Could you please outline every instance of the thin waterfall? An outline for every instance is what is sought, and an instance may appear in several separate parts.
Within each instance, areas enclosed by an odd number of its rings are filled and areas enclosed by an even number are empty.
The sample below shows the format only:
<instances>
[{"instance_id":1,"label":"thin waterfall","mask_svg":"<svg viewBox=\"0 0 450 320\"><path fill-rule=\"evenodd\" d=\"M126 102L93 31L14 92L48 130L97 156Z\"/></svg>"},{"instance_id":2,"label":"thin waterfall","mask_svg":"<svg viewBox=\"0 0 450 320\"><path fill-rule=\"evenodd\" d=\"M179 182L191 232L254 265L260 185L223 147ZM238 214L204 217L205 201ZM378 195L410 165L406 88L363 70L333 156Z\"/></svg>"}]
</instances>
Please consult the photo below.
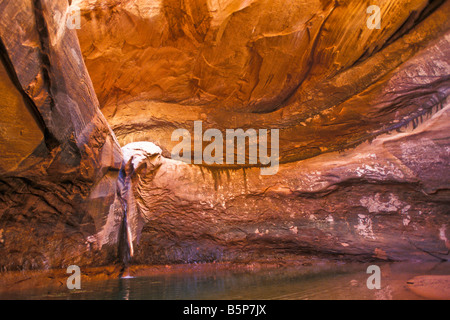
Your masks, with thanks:
<instances>
[{"instance_id":1,"label":"thin waterfall","mask_svg":"<svg viewBox=\"0 0 450 320\"><path fill-rule=\"evenodd\" d=\"M127 270L134 254L133 239L131 229L129 223L130 212L129 211L131 206L129 205L132 194L131 177L134 171L133 164L132 162L133 158L131 158L127 163L123 165L119 173L118 186L117 190L120 201L122 205L123 213L123 217L121 225L119 234L118 255L119 261L122 265L123 271Z\"/></svg>"}]
</instances>

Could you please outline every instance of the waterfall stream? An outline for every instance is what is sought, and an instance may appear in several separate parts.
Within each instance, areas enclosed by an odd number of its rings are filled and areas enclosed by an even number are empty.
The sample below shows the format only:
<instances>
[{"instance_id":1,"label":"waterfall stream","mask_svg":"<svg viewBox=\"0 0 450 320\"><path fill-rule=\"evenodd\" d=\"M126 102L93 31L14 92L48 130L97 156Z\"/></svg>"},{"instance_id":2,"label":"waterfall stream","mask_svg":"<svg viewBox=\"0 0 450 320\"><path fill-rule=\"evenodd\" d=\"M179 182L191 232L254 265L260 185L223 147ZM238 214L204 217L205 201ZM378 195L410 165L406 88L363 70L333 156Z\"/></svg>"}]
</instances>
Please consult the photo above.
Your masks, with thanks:
<instances>
[{"instance_id":1,"label":"waterfall stream","mask_svg":"<svg viewBox=\"0 0 450 320\"><path fill-rule=\"evenodd\" d=\"M131 206L129 205L130 201L130 197L132 196L131 176L134 171L132 161L130 161L125 165L124 165L120 171L119 175L118 184L118 196L121 202L123 210L123 217L119 233L118 254L119 261L122 265L124 271L128 268L130 261L134 254L133 239L129 222L130 213L129 211Z\"/></svg>"}]
</instances>

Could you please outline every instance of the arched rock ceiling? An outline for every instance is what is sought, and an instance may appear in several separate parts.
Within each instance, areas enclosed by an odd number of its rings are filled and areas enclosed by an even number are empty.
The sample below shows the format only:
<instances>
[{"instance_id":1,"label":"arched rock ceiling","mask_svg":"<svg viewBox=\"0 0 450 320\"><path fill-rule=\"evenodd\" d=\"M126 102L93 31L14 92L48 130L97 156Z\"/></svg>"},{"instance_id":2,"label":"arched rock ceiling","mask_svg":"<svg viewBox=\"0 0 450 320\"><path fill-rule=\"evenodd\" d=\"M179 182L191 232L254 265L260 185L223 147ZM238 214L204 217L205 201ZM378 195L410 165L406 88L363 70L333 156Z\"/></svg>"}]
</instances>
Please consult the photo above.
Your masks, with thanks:
<instances>
[{"instance_id":1,"label":"arched rock ceiling","mask_svg":"<svg viewBox=\"0 0 450 320\"><path fill-rule=\"evenodd\" d=\"M204 129L251 128L280 128L280 147L281 163L309 158L325 152L344 149L370 139L377 134L399 128L430 111L448 95L450 67L448 63L450 2L434 0L331 1L323 0L207 0L103 1L83 0L76 2L82 9L82 24L78 33L83 55L104 113L122 145L134 141L151 140L169 152L177 142L171 142L171 132L178 127L192 130L193 121L202 119ZM369 29L366 24L368 16L365 9L372 4L380 5L382 14L381 29Z\"/></svg>"}]
</instances>

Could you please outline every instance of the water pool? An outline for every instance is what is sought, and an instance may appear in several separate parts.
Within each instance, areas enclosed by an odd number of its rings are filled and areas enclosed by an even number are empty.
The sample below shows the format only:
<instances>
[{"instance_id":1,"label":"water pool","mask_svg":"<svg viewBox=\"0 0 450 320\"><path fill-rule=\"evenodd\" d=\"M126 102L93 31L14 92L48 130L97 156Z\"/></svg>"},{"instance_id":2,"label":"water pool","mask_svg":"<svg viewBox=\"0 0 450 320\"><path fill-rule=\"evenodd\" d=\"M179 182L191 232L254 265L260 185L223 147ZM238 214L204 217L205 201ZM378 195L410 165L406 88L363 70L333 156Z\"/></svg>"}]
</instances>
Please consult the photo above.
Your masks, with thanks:
<instances>
[{"instance_id":1,"label":"water pool","mask_svg":"<svg viewBox=\"0 0 450 320\"><path fill-rule=\"evenodd\" d=\"M449 274L450 264L446 263L423 263L419 264L403 263L392 263L378 264L381 269L381 289L368 290L366 283L370 274L366 273L368 266L375 263L328 264L291 268L287 267L283 268L252 270L215 270L204 272L186 272L148 276L140 276L124 279L112 279L97 281L83 282L80 290L68 290L65 285L50 285L45 288L30 288L0 293L0 299L83 299L96 300L100 299L127 300L137 299L156 300L223 300L250 300L279 299L283 300L336 299L346 300L351 299L422 299L408 288L407 281L416 276L426 274Z\"/></svg>"}]
</instances>

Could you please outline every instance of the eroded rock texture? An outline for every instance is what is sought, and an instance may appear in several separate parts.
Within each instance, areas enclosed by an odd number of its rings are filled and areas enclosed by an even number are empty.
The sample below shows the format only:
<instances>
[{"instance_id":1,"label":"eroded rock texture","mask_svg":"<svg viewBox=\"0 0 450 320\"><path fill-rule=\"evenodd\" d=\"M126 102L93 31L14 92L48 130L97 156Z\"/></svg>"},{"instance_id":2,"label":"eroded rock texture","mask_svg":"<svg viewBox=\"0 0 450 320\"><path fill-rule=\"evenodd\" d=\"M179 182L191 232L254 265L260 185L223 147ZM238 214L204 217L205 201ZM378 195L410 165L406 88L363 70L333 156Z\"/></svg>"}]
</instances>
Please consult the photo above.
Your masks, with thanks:
<instances>
[{"instance_id":1,"label":"eroded rock texture","mask_svg":"<svg viewBox=\"0 0 450 320\"><path fill-rule=\"evenodd\" d=\"M82 27L78 33L83 54L103 111L122 145L136 141L152 141L163 149L163 156L143 160L133 179L137 215L141 220L133 225L136 245L135 262L146 263L272 259L309 254L368 259L448 259L449 170L448 109L442 111L450 88L449 1L250 1L165 0L155 1L105 1L83 0L76 3L82 8ZM195 120L202 120L204 129L280 129L281 171L274 176L262 177L256 168L236 169L193 166L167 159L174 145L171 136L174 129L187 128L191 133ZM368 29L366 7L379 4L382 14L381 29Z\"/></svg>"},{"instance_id":2,"label":"eroded rock texture","mask_svg":"<svg viewBox=\"0 0 450 320\"><path fill-rule=\"evenodd\" d=\"M40 268L113 262L124 238L133 240L133 263L173 263L219 261L250 261L298 259L306 255L354 259L415 260L448 259L450 198L449 151L450 29L450 1L438 0L323 1L273 0L140 0L0 1L0 105L0 266L4 269ZM196 120L203 120L203 129L280 129L280 170L275 176L261 176L259 165L225 166L191 165L168 158L176 141L170 141L173 129L192 129ZM382 13L381 29L367 28L367 6L379 5ZM68 29L69 5L81 7L81 27L78 31ZM124 216L131 229L125 234Z\"/></svg>"},{"instance_id":3,"label":"eroded rock texture","mask_svg":"<svg viewBox=\"0 0 450 320\"><path fill-rule=\"evenodd\" d=\"M67 1L0 1L0 52L1 56L0 73L0 113L1 118L0 145L0 270L61 267L73 264L101 264L111 258L107 250L99 251L103 244L114 244L117 240L107 239L108 233L104 227L115 197L116 178L122 162L122 154L115 137L98 107L98 101L82 58L76 33L58 20L57 11L64 15L68 7ZM100 184L103 189L92 194Z\"/></svg>"},{"instance_id":4,"label":"eroded rock texture","mask_svg":"<svg viewBox=\"0 0 450 320\"><path fill-rule=\"evenodd\" d=\"M445 1L416 0L412 1L299 1L271 0L243 1L239 0L215 1L186 0L182 1L101 1L86 0L78 2L83 14L82 27L78 32L83 53L104 113L122 145L135 141L152 141L168 152L177 142L171 142L171 133L176 128L187 128L192 132L193 121L202 119L205 128L229 129L233 128L280 129L280 148L281 162L296 161L357 144L383 132L395 129L429 111L448 95L449 81L448 58L449 2ZM368 29L366 8L371 4L379 4L382 14L381 29Z\"/></svg>"},{"instance_id":5,"label":"eroded rock texture","mask_svg":"<svg viewBox=\"0 0 450 320\"><path fill-rule=\"evenodd\" d=\"M142 263L195 262L200 261L259 261L292 258L308 255L355 259L365 261L373 259L396 260L424 260L447 259L450 247L448 222L449 218L450 154L448 146L450 129L448 120L450 109L448 105L425 124L407 132L393 135L384 135L349 152L325 154L308 160L282 165L278 174L273 176L261 176L258 169L221 170L189 165L162 157L150 156L138 166L137 175L134 179L136 201L139 214L145 221L135 225L138 246L135 261Z\"/></svg>"}]
</instances>

